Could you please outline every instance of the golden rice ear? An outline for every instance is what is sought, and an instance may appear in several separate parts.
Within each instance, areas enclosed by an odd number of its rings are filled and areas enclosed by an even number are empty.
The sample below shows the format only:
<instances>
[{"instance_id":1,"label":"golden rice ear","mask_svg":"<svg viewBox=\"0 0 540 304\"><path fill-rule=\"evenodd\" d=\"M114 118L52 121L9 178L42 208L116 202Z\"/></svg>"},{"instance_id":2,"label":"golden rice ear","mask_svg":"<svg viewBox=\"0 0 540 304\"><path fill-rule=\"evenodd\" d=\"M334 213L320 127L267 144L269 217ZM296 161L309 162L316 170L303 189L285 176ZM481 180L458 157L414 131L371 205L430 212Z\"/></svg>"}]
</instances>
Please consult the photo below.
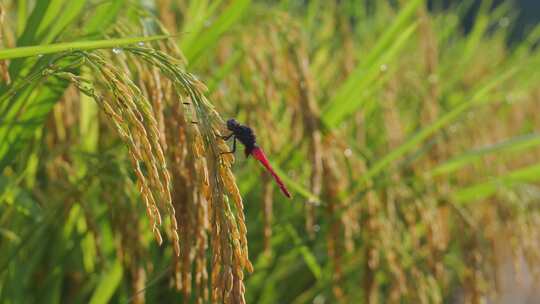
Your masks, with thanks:
<instances>
[{"instance_id":1,"label":"golden rice ear","mask_svg":"<svg viewBox=\"0 0 540 304\"><path fill-rule=\"evenodd\" d=\"M109 61L103 52L82 53L93 71L98 82L108 90L102 95L94 89L95 85L82 81L78 76L65 72L58 72L58 76L70 81L84 93L95 99L126 146L137 181L137 188L140 192L150 224L151 231L159 246L164 242L160 227L163 222L168 225L167 234L172 244L175 284L188 298L192 293L192 278L195 277L196 296L199 302L208 301L210 285L213 302L239 303L244 301L243 270L254 271L248 256L247 231L243 210L242 198L230 169L234 156L220 154L227 147L222 139L216 136L224 124L219 115L204 96L202 83L181 68L169 55L151 48L124 48L123 55L142 71L146 69L154 71L150 78L144 79L137 85L121 70ZM208 264L206 253L210 248L212 253L212 277L208 276ZM155 92L165 86L173 87L167 95ZM162 212L168 216L162 219Z\"/></svg>"},{"instance_id":2,"label":"golden rice ear","mask_svg":"<svg viewBox=\"0 0 540 304\"><path fill-rule=\"evenodd\" d=\"M244 297L243 270L254 271L248 255L247 234L242 199L230 167L235 157L230 154L222 155L228 148L221 137L217 136L225 126L224 122L203 94L203 88L199 80L183 70L181 66L172 64L167 54L158 51L132 47L124 49L129 53L144 59L148 65L158 68L163 75L169 79L181 99L190 101L181 103L174 118L165 116L165 120L174 119L180 128L165 137L172 153L168 158L174 160L171 179L174 185L190 185L190 192L176 188L172 192L172 205L169 209L172 227L177 225L178 229L173 229L172 237L175 244L180 243L180 247L175 245L175 252L179 252L179 261L176 268L177 285L188 296L191 292L187 279L193 264L200 273L196 274L198 294L201 300L208 294L205 283L208 280L204 250L207 245L207 236L212 255L212 274L210 278L213 302L237 303L245 301ZM177 148L173 138L183 138L184 149ZM186 165L190 170L189 179L183 171ZM169 105L176 107L174 101L169 101ZM188 123L195 120L196 124ZM193 232L198 236L193 238ZM178 234L173 233L178 230Z\"/></svg>"}]
</instances>

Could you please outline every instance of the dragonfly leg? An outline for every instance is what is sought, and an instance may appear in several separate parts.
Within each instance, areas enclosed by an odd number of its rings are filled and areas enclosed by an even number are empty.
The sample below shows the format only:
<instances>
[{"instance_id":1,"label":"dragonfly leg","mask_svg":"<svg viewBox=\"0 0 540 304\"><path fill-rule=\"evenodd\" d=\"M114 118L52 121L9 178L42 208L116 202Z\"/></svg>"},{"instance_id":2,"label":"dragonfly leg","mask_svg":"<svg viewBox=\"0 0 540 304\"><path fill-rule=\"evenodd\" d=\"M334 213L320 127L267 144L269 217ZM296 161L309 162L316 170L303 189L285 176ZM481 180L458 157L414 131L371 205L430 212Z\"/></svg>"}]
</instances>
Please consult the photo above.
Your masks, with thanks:
<instances>
[{"instance_id":1,"label":"dragonfly leg","mask_svg":"<svg viewBox=\"0 0 540 304\"><path fill-rule=\"evenodd\" d=\"M230 139L234 134L234 133L229 134L231 135L221 136L220 136L222 139L226 141Z\"/></svg>"},{"instance_id":2,"label":"dragonfly leg","mask_svg":"<svg viewBox=\"0 0 540 304\"><path fill-rule=\"evenodd\" d=\"M236 149L236 141L237 139L235 135L233 138L233 147L231 151L227 152L223 152L220 154L234 154ZM234 135L235 134L231 134L230 136L229 134L229 138Z\"/></svg>"}]
</instances>

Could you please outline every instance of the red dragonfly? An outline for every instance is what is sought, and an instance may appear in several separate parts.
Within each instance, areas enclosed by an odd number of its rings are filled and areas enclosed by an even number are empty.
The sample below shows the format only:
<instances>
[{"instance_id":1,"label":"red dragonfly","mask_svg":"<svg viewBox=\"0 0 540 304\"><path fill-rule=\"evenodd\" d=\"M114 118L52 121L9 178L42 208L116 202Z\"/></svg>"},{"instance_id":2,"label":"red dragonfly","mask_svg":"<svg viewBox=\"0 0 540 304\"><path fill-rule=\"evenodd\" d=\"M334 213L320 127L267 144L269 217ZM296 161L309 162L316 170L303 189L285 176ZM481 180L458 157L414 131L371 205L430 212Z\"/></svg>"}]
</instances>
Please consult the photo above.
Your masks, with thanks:
<instances>
[{"instance_id":1,"label":"red dragonfly","mask_svg":"<svg viewBox=\"0 0 540 304\"><path fill-rule=\"evenodd\" d=\"M230 153L235 153L236 149L236 140L238 139L245 147L245 154L247 158L250 155L259 161L274 178L283 194L287 197L291 199L291 194L287 189L283 182L275 172L271 166L266 156L263 151L256 143L256 139L255 135L253 131L250 127L243 125L239 123L234 119L229 119L227 122L227 127L232 133L226 136L221 136L225 140L229 140L232 136L233 140L233 146L232 150L228 152L224 152L223 154Z\"/></svg>"}]
</instances>

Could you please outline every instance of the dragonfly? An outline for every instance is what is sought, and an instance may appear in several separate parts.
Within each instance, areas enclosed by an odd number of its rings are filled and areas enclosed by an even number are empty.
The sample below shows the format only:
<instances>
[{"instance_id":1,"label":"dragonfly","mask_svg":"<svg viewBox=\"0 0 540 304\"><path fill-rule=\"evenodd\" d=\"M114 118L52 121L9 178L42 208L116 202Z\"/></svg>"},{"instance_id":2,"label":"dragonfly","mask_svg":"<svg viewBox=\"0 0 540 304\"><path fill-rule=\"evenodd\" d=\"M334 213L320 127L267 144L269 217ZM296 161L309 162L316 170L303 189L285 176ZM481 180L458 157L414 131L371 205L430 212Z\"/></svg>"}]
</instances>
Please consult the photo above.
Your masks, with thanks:
<instances>
[{"instance_id":1,"label":"dragonfly","mask_svg":"<svg viewBox=\"0 0 540 304\"><path fill-rule=\"evenodd\" d=\"M226 142L233 137L233 146L231 151L221 153L224 154L230 153L234 154L236 150L236 144L237 140L244 145L246 157L251 156L258 160L272 176L273 176L281 191L287 198L291 198L291 195L283 182L271 166L263 150L257 145L254 131L248 126L239 123L234 119L229 119L227 122L227 129L231 131L231 135L221 136Z\"/></svg>"}]
</instances>

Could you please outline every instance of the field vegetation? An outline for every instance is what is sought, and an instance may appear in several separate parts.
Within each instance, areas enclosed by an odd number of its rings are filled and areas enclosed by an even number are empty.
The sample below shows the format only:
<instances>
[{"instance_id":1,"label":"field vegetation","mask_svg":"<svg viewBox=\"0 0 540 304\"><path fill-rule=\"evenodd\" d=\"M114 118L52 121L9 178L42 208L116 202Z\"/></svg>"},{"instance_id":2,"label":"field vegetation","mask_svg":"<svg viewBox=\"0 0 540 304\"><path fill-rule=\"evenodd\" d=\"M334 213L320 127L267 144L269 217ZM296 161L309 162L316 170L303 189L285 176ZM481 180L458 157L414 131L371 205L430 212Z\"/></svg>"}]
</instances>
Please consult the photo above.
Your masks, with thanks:
<instances>
[{"instance_id":1,"label":"field vegetation","mask_svg":"<svg viewBox=\"0 0 540 304\"><path fill-rule=\"evenodd\" d=\"M522 39L510 40L518 15L513 1L460 1L444 9L437 1L395 1L107 0L1 0L0 19L0 303L453 303L481 303L504 294L502 264L513 262L512 280L540 275L540 161L540 26L527 28ZM292 201L282 195L269 174L251 157L221 153L231 148L220 136L229 134L224 121L233 117L255 129L257 140L293 194ZM462 21L479 2L471 28L464 28Z\"/></svg>"}]
</instances>

